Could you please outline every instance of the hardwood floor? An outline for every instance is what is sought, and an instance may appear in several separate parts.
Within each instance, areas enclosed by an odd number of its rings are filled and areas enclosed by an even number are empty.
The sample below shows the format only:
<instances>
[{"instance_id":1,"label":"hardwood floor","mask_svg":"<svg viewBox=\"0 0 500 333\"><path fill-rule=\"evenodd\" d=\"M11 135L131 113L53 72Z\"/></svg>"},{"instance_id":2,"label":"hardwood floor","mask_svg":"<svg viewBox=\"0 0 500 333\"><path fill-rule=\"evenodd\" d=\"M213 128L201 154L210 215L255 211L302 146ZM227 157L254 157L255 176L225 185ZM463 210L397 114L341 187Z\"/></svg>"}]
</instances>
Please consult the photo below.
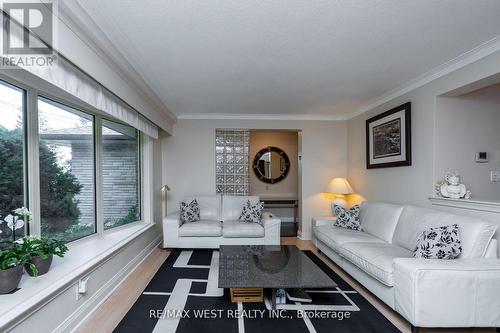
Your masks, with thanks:
<instances>
[{"instance_id":1,"label":"hardwood floor","mask_svg":"<svg viewBox=\"0 0 500 333\"><path fill-rule=\"evenodd\" d=\"M84 320L75 331L75 333L103 333L112 332L135 302L141 294L144 289L153 277L161 265L168 256L170 252L156 248L115 290L100 306L95 309L93 313Z\"/></svg>"},{"instance_id":2,"label":"hardwood floor","mask_svg":"<svg viewBox=\"0 0 500 333\"><path fill-rule=\"evenodd\" d=\"M111 333L140 295L142 291L147 285L163 262L170 255L168 251L157 248L148 256L100 306L96 308L94 312L83 321L75 331L77 333ZM348 275L322 253L317 255L341 277L372 304L398 328L404 333L411 333L410 324L402 317L391 309ZM282 238L282 245L294 245L303 250L310 250L317 253L317 250L311 241L306 241L293 237L286 237ZM421 329L420 332L425 333L452 333L467 332L472 333L495 332L495 329Z\"/></svg>"}]
</instances>

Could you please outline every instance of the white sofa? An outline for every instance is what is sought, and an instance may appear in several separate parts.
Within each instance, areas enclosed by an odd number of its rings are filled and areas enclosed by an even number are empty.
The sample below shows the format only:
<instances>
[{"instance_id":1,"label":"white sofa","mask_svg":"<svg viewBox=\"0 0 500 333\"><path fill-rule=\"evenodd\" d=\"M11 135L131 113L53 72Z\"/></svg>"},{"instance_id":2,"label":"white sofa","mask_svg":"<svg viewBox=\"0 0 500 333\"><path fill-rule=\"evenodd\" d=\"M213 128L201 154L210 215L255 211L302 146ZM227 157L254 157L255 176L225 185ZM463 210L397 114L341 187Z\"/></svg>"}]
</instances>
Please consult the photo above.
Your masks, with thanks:
<instances>
[{"instance_id":1,"label":"white sofa","mask_svg":"<svg viewBox=\"0 0 500 333\"><path fill-rule=\"evenodd\" d=\"M281 220L269 213L263 212L262 217L262 226L257 223L245 223L238 220L244 204L249 200L252 204L259 203L259 197L253 196L240 196L215 195L211 196L198 196L184 199L188 203L195 198L200 206L200 221L181 224L179 218L179 212L171 213L163 220L163 247L168 248L217 248L221 245L280 245L280 234Z\"/></svg>"},{"instance_id":2,"label":"white sofa","mask_svg":"<svg viewBox=\"0 0 500 333\"><path fill-rule=\"evenodd\" d=\"M500 327L500 261L497 256L498 242L493 237L497 226L478 219L450 214L445 212L417 207L365 202L361 205L360 216L362 231L354 231L333 226L333 218L319 219L313 220L313 237L316 247L393 309L398 312L410 322L414 331L421 327ZM454 223L459 224L463 251L459 259L445 260L417 259L413 257L413 251L416 247L417 238L426 227L450 225Z\"/></svg>"}]
</instances>

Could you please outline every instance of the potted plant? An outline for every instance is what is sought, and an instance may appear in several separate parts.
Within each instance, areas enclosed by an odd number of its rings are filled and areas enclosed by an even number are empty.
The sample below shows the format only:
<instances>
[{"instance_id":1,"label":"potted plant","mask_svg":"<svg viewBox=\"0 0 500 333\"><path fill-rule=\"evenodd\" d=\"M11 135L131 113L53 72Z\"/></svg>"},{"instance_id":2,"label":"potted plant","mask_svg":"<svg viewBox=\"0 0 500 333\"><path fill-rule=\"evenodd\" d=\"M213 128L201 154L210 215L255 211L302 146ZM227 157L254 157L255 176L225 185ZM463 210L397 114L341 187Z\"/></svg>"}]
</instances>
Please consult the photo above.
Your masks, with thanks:
<instances>
[{"instance_id":1,"label":"potted plant","mask_svg":"<svg viewBox=\"0 0 500 333\"><path fill-rule=\"evenodd\" d=\"M21 279L23 271L23 265L27 260L29 255L21 244L8 241L3 241L2 244L5 249L0 252L0 294L6 294L16 289Z\"/></svg>"},{"instance_id":2,"label":"potted plant","mask_svg":"<svg viewBox=\"0 0 500 333\"><path fill-rule=\"evenodd\" d=\"M28 255L28 260L24 265L27 272L30 276L37 276L42 275L48 272L52 263L53 255L56 255L63 258L68 249L65 242L54 239L41 239L31 236L26 236L21 239L22 245L25 249Z\"/></svg>"},{"instance_id":3,"label":"potted plant","mask_svg":"<svg viewBox=\"0 0 500 333\"><path fill-rule=\"evenodd\" d=\"M17 237L16 236L16 232L17 230L25 227L26 222L31 222L32 218L32 213L25 207L21 207L13 210L13 214L8 215L4 218L4 222L8 224L7 225L12 231L12 241L16 241Z\"/></svg>"}]
</instances>

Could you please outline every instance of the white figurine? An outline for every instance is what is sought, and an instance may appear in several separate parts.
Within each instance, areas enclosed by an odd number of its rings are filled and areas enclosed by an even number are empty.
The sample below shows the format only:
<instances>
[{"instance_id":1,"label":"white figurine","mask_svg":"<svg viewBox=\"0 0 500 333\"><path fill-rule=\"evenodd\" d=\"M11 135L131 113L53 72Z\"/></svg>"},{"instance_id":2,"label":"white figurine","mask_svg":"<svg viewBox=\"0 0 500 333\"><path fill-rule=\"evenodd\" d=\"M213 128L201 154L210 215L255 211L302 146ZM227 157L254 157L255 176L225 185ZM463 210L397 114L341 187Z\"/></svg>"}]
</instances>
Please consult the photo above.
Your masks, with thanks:
<instances>
[{"instance_id":1,"label":"white figurine","mask_svg":"<svg viewBox=\"0 0 500 333\"><path fill-rule=\"evenodd\" d=\"M469 199L471 195L471 192L467 190L466 186L460 182L460 174L453 172L446 172L444 179L444 183L440 187L440 195L446 198L458 199L462 198Z\"/></svg>"}]
</instances>

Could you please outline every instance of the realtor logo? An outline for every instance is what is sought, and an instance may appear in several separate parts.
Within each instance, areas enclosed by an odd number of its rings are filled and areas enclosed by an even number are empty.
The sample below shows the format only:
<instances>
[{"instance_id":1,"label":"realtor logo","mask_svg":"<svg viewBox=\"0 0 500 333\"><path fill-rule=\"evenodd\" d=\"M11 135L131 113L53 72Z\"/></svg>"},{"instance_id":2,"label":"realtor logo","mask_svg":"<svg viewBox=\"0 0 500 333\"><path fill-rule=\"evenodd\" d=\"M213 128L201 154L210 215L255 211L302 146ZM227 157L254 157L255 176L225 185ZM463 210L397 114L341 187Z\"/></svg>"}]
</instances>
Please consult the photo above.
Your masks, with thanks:
<instances>
[{"instance_id":1,"label":"realtor logo","mask_svg":"<svg viewBox=\"0 0 500 333\"><path fill-rule=\"evenodd\" d=\"M0 67L13 67L17 66L21 67L32 66L52 66L56 58L54 50L56 39L56 16L57 4L55 0L39 2L20 0L1 0L2 18L2 58Z\"/></svg>"}]
</instances>

